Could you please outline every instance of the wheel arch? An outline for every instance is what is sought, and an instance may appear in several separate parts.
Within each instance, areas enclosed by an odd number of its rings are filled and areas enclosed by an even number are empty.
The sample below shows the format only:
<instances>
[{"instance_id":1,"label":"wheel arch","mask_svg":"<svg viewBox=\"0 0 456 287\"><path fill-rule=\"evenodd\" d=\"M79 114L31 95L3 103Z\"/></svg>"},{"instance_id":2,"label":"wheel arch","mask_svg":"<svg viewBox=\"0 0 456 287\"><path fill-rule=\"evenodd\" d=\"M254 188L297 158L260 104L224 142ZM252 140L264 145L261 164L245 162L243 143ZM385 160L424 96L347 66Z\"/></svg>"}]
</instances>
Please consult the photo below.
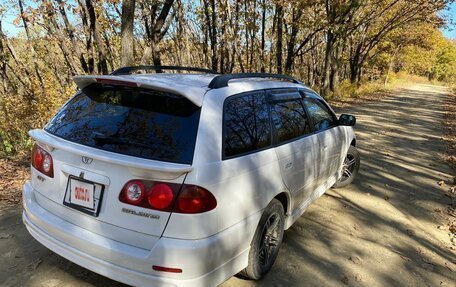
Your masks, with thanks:
<instances>
[{"instance_id":1,"label":"wheel arch","mask_svg":"<svg viewBox=\"0 0 456 287\"><path fill-rule=\"evenodd\" d=\"M280 201L283 207L285 216L286 215L289 215L291 208L290 203L291 205L291 198L289 193L287 192L282 192L278 194L273 198Z\"/></svg>"}]
</instances>

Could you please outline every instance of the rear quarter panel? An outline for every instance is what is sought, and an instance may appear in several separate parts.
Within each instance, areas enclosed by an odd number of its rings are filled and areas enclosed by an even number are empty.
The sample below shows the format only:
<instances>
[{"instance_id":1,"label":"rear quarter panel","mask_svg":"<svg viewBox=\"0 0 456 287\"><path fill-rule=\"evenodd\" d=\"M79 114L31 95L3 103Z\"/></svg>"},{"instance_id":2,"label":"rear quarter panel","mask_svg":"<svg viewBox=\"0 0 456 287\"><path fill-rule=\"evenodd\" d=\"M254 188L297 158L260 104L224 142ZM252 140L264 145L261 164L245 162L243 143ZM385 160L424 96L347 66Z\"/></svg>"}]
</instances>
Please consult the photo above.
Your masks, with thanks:
<instances>
[{"instance_id":1,"label":"rear quarter panel","mask_svg":"<svg viewBox=\"0 0 456 287\"><path fill-rule=\"evenodd\" d=\"M225 98L229 95L227 89L210 90L206 95L202 109L193 164L194 170L188 174L185 180L185 184L195 184L205 188L215 195L217 202L217 206L215 210L198 215L188 215L173 213L164 234L168 237L193 239L204 238L224 230L262 211L277 194L285 190L276 155L273 148L235 158L222 160L223 103ZM245 238L246 243L250 244L250 238Z\"/></svg>"}]
</instances>

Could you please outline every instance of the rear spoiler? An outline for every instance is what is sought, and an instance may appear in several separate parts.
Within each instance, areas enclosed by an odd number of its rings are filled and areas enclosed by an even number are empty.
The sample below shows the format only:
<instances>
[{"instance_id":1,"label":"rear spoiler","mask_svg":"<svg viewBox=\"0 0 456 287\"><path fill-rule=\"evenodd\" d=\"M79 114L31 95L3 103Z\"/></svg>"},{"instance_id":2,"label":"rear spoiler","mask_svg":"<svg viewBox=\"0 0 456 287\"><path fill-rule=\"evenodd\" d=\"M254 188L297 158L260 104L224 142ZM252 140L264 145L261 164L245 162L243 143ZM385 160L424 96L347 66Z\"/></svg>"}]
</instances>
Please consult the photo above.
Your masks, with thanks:
<instances>
[{"instance_id":1,"label":"rear spoiler","mask_svg":"<svg viewBox=\"0 0 456 287\"><path fill-rule=\"evenodd\" d=\"M41 146L51 152L56 149L65 151L83 156L88 156L93 159L129 167L135 176L150 176L152 171L154 177L162 179L174 179L193 170L193 166L184 164L172 163L165 162L141 158L115 153L91 147L86 146L63 139L53 135L41 129L29 130L28 134Z\"/></svg>"},{"instance_id":2,"label":"rear spoiler","mask_svg":"<svg viewBox=\"0 0 456 287\"><path fill-rule=\"evenodd\" d=\"M81 90L91 84L96 83L106 84L141 88L155 90L177 94L186 98L200 108L202 105L204 94L208 91L205 88L185 85L185 86L178 83L171 85L168 83L162 82L156 78L146 79L142 78L140 79L136 79L130 76L116 76L110 75L108 76L88 75L73 76L73 80Z\"/></svg>"}]
</instances>

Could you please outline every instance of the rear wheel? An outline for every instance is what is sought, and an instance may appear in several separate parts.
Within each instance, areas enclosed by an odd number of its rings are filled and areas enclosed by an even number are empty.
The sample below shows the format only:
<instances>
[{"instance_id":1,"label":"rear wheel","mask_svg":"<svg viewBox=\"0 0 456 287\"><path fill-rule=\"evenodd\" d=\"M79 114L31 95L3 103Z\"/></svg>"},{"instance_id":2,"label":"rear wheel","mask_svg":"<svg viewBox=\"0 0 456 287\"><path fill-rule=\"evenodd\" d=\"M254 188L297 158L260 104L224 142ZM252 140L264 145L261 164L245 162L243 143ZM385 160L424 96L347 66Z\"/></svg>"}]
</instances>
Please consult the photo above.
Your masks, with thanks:
<instances>
[{"instance_id":1,"label":"rear wheel","mask_svg":"<svg viewBox=\"0 0 456 287\"><path fill-rule=\"evenodd\" d=\"M282 204L277 199L273 199L266 208L261 218L252 241L249 256L249 264L241 273L242 276L257 280L259 279L270 270L277 257L283 236L284 228L284 210Z\"/></svg>"},{"instance_id":2,"label":"rear wheel","mask_svg":"<svg viewBox=\"0 0 456 287\"><path fill-rule=\"evenodd\" d=\"M351 146L350 146L343 164L342 169L342 174L338 181L334 184L333 188L339 188L344 187L352 183L358 173L360 165L360 157L359 153L356 148L357 147Z\"/></svg>"}]
</instances>

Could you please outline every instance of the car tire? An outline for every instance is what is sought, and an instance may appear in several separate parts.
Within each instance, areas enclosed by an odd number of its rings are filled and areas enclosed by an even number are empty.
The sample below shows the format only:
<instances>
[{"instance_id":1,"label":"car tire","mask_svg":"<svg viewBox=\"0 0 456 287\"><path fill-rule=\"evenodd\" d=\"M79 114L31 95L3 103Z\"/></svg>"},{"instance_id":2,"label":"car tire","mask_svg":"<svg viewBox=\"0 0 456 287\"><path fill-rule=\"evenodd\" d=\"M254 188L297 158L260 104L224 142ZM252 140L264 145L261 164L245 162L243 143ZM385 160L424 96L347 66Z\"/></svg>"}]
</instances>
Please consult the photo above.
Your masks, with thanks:
<instances>
[{"instance_id":1,"label":"car tire","mask_svg":"<svg viewBox=\"0 0 456 287\"><path fill-rule=\"evenodd\" d=\"M341 188L351 184L356 177L358 173L360 165L360 156L358 151L355 146L350 146L349 148L342 167L342 174L340 178L338 180L333 186L333 188Z\"/></svg>"},{"instance_id":2,"label":"car tire","mask_svg":"<svg viewBox=\"0 0 456 287\"><path fill-rule=\"evenodd\" d=\"M265 209L259 222L252 241L248 261L248 265L240 274L245 277L256 280L260 279L264 274L268 273L276 259L283 238L284 228L284 209L280 201L273 199Z\"/></svg>"}]
</instances>

